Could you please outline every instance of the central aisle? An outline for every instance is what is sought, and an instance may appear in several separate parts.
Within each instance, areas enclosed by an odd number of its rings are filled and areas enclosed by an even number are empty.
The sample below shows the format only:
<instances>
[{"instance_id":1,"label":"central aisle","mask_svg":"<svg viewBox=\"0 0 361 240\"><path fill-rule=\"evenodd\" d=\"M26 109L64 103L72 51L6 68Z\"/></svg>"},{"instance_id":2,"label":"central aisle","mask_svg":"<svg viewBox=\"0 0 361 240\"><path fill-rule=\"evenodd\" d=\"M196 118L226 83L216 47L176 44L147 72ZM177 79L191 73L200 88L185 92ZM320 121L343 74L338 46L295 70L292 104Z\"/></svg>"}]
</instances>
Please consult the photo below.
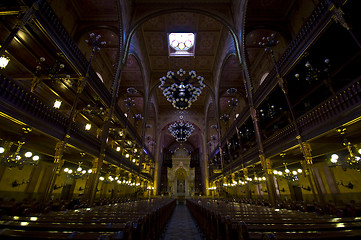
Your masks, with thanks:
<instances>
[{"instance_id":1,"label":"central aisle","mask_svg":"<svg viewBox=\"0 0 361 240\"><path fill-rule=\"evenodd\" d=\"M161 240L203 240L202 233L198 229L187 207L182 204L176 205L176 207L166 227L165 233L161 238Z\"/></svg>"}]
</instances>

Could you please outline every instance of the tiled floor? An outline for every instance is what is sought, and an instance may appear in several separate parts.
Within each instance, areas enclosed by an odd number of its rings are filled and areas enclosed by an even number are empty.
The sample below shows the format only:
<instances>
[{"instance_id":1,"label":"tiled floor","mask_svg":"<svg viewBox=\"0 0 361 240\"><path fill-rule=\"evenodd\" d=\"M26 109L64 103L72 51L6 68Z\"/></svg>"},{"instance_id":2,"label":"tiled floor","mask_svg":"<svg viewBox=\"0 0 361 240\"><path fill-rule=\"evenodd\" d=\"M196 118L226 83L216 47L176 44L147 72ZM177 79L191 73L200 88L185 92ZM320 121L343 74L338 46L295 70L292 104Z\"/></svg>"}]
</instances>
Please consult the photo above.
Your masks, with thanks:
<instances>
[{"instance_id":1,"label":"tiled floor","mask_svg":"<svg viewBox=\"0 0 361 240\"><path fill-rule=\"evenodd\" d=\"M160 240L203 240L205 239L202 234L198 228L187 207L182 204L176 205L176 207L167 225L164 233Z\"/></svg>"}]
</instances>

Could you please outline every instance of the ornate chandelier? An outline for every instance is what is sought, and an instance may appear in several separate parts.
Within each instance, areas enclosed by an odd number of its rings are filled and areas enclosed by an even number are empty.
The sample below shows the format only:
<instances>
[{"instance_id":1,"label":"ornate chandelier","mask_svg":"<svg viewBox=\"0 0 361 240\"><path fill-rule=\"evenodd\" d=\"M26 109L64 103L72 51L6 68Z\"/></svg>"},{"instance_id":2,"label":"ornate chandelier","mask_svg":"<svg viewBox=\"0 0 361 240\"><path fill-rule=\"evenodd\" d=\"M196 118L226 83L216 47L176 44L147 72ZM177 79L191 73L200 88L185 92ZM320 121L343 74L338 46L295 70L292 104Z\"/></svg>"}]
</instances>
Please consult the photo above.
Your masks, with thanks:
<instances>
[{"instance_id":1,"label":"ornate chandelier","mask_svg":"<svg viewBox=\"0 0 361 240\"><path fill-rule=\"evenodd\" d=\"M185 122L182 120L172 123L168 128L172 136L176 138L176 141L181 142L185 142L194 130L194 129L193 125L188 122Z\"/></svg>"},{"instance_id":2,"label":"ornate chandelier","mask_svg":"<svg viewBox=\"0 0 361 240\"><path fill-rule=\"evenodd\" d=\"M163 90L163 94L167 99L177 109L183 110L189 108L193 102L195 102L205 86L203 82L204 78L197 75L195 71L191 70L187 76L185 71L181 68L176 75L172 71L168 71L167 75L160 78L161 84L160 82L159 89Z\"/></svg>"}]
</instances>

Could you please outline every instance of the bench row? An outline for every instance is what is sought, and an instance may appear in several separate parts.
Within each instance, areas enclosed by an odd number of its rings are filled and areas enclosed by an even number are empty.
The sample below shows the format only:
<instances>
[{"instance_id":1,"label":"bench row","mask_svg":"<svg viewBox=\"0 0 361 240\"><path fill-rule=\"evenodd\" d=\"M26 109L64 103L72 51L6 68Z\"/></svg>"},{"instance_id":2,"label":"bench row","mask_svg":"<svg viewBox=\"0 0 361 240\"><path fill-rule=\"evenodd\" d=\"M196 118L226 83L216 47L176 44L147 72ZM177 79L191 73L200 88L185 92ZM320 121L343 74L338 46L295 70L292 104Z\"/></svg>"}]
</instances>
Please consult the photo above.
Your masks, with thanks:
<instances>
[{"instance_id":1,"label":"bench row","mask_svg":"<svg viewBox=\"0 0 361 240\"><path fill-rule=\"evenodd\" d=\"M298 211L275 209L263 206L253 206L249 204L225 202L220 200L216 201L204 199L199 200L187 200L187 205L196 220L201 228L205 233L208 239L212 240L229 239L238 239L242 240L257 239L354 239L361 238L361 218L336 218L325 215L321 216L314 214L312 219L309 213L305 213Z\"/></svg>"}]
</instances>

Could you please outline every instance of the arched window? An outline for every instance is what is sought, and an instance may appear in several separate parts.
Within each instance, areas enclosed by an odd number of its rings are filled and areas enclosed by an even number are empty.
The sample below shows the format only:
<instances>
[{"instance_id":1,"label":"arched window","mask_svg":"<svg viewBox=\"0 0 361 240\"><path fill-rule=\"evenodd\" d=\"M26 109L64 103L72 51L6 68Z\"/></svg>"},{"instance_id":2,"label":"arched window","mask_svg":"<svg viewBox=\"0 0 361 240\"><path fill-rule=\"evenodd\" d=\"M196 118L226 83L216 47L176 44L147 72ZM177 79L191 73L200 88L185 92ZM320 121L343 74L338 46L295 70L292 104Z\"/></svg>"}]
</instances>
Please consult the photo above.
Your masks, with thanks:
<instances>
[{"instance_id":1,"label":"arched window","mask_svg":"<svg viewBox=\"0 0 361 240\"><path fill-rule=\"evenodd\" d=\"M100 80L104 83L104 81L100 73L98 72L96 72L96 73Z\"/></svg>"},{"instance_id":2,"label":"arched window","mask_svg":"<svg viewBox=\"0 0 361 240\"><path fill-rule=\"evenodd\" d=\"M261 85L267 76L268 76L269 72L266 72L266 74L265 72L261 78L259 85Z\"/></svg>"}]
</instances>

